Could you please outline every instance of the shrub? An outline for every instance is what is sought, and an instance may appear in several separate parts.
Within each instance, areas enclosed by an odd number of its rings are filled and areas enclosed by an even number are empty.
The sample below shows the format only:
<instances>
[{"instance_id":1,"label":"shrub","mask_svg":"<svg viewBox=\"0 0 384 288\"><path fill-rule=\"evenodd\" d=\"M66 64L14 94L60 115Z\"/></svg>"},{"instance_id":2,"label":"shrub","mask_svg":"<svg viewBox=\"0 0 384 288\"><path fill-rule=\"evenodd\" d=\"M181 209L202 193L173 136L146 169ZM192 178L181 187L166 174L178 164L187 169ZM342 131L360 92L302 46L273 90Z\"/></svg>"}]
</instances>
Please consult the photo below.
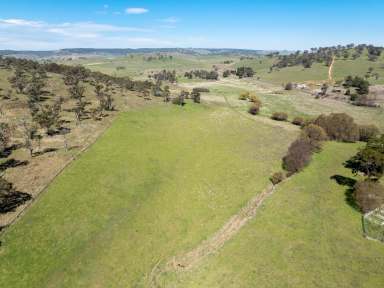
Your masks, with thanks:
<instances>
[{"instance_id":1,"label":"shrub","mask_svg":"<svg viewBox=\"0 0 384 288\"><path fill-rule=\"evenodd\" d=\"M329 138L323 128L317 125L313 124L309 124L309 125L304 127L302 133L302 137L307 137L314 148L319 149L322 141L325 141Z\"/></svg>"},{"instance_id":2,"label":"shrub","mask_svg":"<svg viewBox=\"0 0 384 288\"><path fill-rule=\"evenodd\" d=\"M359 128L359 140L362 141L367 142L372 138L378 135L379 133L379 129L374 125L360 125Z\"/></svg>"},{"instance_id":3,"label":"shrub","mask_svg":"<svg viewBox=\"0 0 384 288\"><path fill-rule=\"evenodd\" d=\"M292 122L292 124L300 126L304 126L305 124L305 119L301 117L295 117Z\"/></svg>"},{"instance_id":4,"label":"shrub","mask_svg":"<svg viewBox=\"0 0 384 288\"><path fill-rule=\"evenodd\" d=\"M201 93L208 93L211 91L207 88L203 87L195 87L197 88L193 88L193 91Z\"/></svg>"},{"instance_id":5,"label":"shrub","mask_svg":"<svg viewBox=\"0 0 384 288\"><path fill-rule=\"evenodd\" d=\"M323 128L326 132L328 136L331 140L346 142L354 142L359 140L359 128L352 117L344 113L334 113L327 115L321 115L313 121L313 123Z\"/></svg>"},{"instance_id":6,"label":"shrub","mask_svg":"<svg viewBox=\"0 0 384 288\"><path fill-rule=\"evenodd\" d=\"M247 92L242 92L239 96L239 100L247 100L249 98L249 94L251 93Z\"/></svg>"},{"instance_id":7,"label":"shrub","mask_svg":"<svg viewBox=\"0 0 384 288\"><path fill-rule=\"evenodd\" d=\"M288 176L300 171L310 162L312 153L314 149L308 138L299 138L291 144L288 150L287 154L283 159L283 168L288 172Z\"/></svg>"},{"instance_id":8,"label":"shrub","mask_svg":"<svg viewBox=\"0 0 384 288\"><path fill-rule=\"evenodd\" d=\"M248 112L253 115L255 115L259 113L261 106L261 104L259 103L253 103L249 108Z\"/></svg>"},{"instance_id":9,"label":"shrub","mask_svg":"<svg viewBox=\"0 0 384 288\"><path fill-rule=\"evenodd\" d=\"M260 99L254 94L249 93L248 98L250 102L257 103L261 103Z\"/></svg>"},{"instance_id":10,"label":"shrub","mask_svg":"<svg viewBox=\"0 0 384 288\"><path fill-rule=\"evenodd\" d=\"M274 173L270 178L270 182L271 181L273 185L276 185L281 182L285 179L285 176L283 172L278 172Z\"/></svg>"},{"instance_id":11,"label":"shrub","mask_svg":"<svg viewBox=\"0 0 384 288\"><path fill-rule=\"evenodd\" d=\"M364 181L360 181L355 184L354 189L354 198L357 204L361 211L365 213L373 210L384 205L384 187L377 182L368 180Z\"/></svg>"},{"instance_id":12,"label":"shrub","mask_svg":"<svg viewBox=\"0 0 384 288\"><path fill-rule=\"evenodd\" d=\"M287 84L286 82L284 89L287 90L292 90L293 88L293 83L292 82L288 82Z\"/></svg>"},{"instance_id":13,"label":"shrub","mask_svg":"<svg viewBox=\"0 0 384 288\"><path fill-rule=\"evenodd\" d=\"M271 119L279 121L285 121L289 118L288 117L287 113L283 112L276 112L272 114Z\"/></svg>"}]
</instances>

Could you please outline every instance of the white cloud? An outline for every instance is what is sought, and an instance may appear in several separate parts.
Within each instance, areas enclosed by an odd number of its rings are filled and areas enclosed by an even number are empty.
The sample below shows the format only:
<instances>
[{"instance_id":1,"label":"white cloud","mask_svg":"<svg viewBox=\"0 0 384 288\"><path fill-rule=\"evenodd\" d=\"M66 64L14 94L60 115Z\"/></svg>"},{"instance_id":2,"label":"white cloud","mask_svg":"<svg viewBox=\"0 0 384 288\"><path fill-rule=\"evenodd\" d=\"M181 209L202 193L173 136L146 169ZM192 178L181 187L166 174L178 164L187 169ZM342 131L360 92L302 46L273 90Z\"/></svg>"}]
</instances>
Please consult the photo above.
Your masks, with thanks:
<instances>
[{"instance_id":1,"label":"white cloud","mask_svg":"<svg viewBox=\"0 0 384 288\"><path fill-rule=\"evenodd\" d=\"M174 16L166 18L160 20L161 22L173 24L180 22L180 19L176 17L172 17Z\"/></svg>"},{"instance_id":2,"label":"white cloud","mask_svg":"<svg viewBox=\"0 0 384 288\"><path fill-rule=\"evenodd\" d=\"M111 48L115 47L119 48L128 48L132 46L140 46L155 45L156 39L150 42L149 37L143 37L144 32L146 34L154 32L152 29L96 23L94 22L78 22L56 23L50 23L39 21L32 21L24 19L0 19L0 49L17 49L21 50L42 49L55 49L77 47L90 47ZM7 41L2 40L7 38Z\"/></svg>"},{"instance_id":3,"label":"white cloud","mask_svg":"<svg viewBox=\"0 0 384 288\"><path fill-rule=\"evenodd\" d=\"M145 8L140 8L134 7L136 8L131 7L133 8L128 8L124 11L128 14L143 14L149 12L149 10Z\"/></svg>"},{"instance_id":4,"label":"white cloud","mask_svg":"<svg viewBox=\"0 0 384 288\"><path fill-rule=\"evenodd\" d=\"M103 7L104 9L108 9L109 7L109 5L108 4L104 4Z\"/></svg>"},{"instance_id":5,"label":"white cloud","mask_svg":"<svg viewBox=\"0 0 384 288\"><path fill-rule=\"evenodd\" d=\"M41 27L43 24L43 22L37 21L33 21L22 19L0 19L0 26L1 24L5 25L16 26L37 27Z\"/></svg>"}]
</instances>

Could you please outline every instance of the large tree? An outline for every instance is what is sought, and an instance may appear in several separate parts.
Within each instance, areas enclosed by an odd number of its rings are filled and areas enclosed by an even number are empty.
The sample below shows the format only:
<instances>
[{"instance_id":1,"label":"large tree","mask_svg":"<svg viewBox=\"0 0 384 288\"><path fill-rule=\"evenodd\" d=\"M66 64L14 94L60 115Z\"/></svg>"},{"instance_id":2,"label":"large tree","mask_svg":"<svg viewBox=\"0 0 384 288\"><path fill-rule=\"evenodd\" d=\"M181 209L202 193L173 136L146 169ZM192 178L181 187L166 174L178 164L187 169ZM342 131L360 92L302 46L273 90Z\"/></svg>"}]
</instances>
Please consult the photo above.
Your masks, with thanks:
<instances>
[{"instance_id":1,"label":"large tree","mask_svg":"<svg viewBox=\"0 0 384 288\"><path fill-rule=\"evenodd\" d=\"M351 169L353 173L362 173L370 179L377 179L383 176L384 170L384 135L381 135L381 137L375 137L369 140L365 147L361 149L358 153L345 163L346 167Z\"/></svg>"}]
</instances>

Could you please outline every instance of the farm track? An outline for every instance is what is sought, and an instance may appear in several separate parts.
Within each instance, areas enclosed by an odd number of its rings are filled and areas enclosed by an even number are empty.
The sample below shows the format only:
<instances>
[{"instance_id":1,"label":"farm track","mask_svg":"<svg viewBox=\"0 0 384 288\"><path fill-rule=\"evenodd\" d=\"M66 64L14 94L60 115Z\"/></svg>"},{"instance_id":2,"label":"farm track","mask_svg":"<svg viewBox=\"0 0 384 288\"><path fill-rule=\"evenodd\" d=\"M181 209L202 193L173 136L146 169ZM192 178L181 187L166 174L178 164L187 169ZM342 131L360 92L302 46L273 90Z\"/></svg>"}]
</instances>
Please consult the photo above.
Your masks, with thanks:
<instances>
[{"instance_id":1,"label":"farm track","mask_svg":"<svg viewBox=\"0 0 384 288\"><path fill-rule=\"evenodd\" d=\"M149 276L148 287L162 287L159 282L159 278L165 273L174 272L183 272L191 269L197 265L208 256L216 252L223 247L225 243L234 237L247 222L255 217L257 211L268 197L272 195L275 190L276 186L270 184L264 191L253 198L236 214L231 217L216 233L193 249L185 253L173 257L163 264L159 261L153 268Z\"/></svg>"},{"instance_id":2,"label":"farm track","mask_svg":"<svg viewBox=\"0 0 384 288\"><path fill-rule=\"evenodd\" d=\"M333 68L335 61L335 56L333 56L332 61L328 70L328 79L330 84L333 84L334 80L333 82Z\"/></svg>"}]
</instances>

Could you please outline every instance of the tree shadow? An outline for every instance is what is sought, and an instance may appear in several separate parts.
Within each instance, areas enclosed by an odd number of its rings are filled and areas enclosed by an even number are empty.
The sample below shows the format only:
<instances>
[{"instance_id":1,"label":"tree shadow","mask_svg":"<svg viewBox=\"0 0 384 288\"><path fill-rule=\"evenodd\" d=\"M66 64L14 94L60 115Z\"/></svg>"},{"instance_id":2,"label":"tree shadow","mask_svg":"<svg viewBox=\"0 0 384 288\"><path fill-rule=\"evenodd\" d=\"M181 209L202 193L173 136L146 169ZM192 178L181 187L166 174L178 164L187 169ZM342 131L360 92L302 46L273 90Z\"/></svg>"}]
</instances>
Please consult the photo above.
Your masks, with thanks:
<instances>
[{"instance_id":1,"label":"tree shadow","mask_svg":"<svg viewBox=\"0 0 384 288\"><path fill-rule=\"evenodd\" d=\"M34 157L43 155L44 154L57 151L59 149L55 148L47 148L43 149L42 151L40 151L33 153L33 155Z\"/></svg>"},{"instance_id":2,"label":"tree shadow","mask_svg":"<svg viewBox=\"0 0 384 288\"><path fill-rule=\"evenodd\" d=\"M342 186L346 186L347 188L344 193L345 197L345 202L351 207L357 211L360 211L358 206L353 196L354 192L354 187L357 181L355 179L347 177L340 175L334 175L329 178L336 181L336 183Z\"/></svg>"},{"instance_id":3,"label":"tree shadow","mask_svg":"<svg viewBox=\"0 0 384 288\"><path fill-rule=\"evenodd\" d=\"M5 158L11 155L12 153L12 151L16 150L22 147L22 145L20 144L15 144L13 145L8 147L3 150L0 154L0 158Z\"/></svg>"},{"instance_id":4,"label":"tree shadow","mask_svg":"<svg viewBox=\"0 0 384 288\"><path fill-rule=\"evenodd\" d=\"M26 161L22 161L13 159L10 159L0 164L0 172L2 172L8 169L9 168L13 168L21 166L25 166L30 162Z\"/></svg>"}]
</instances>

